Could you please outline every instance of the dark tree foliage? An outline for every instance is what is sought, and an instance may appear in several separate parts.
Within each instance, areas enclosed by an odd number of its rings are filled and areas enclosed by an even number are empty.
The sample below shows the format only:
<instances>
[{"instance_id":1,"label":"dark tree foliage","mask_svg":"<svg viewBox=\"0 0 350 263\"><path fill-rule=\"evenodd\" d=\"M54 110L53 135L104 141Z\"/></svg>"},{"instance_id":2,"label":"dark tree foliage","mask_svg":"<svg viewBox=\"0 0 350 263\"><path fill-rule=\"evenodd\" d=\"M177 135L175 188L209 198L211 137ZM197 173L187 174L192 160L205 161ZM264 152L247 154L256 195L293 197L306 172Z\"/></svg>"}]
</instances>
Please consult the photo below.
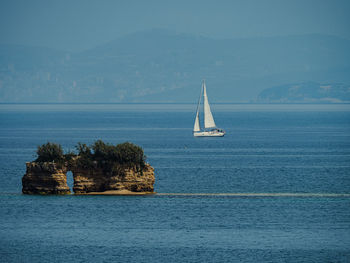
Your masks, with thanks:
<instances>
[{"instance_id":1,"label":"dark tree foliage","mask_svg":"<svg viewBox=\"0 0 350 263\"><path fill-rule=\"evenodd\" d=\"M74 159L74 157L78 156L74 153L75 152L70 151L68 152L65 154L64 153L64 157L65 161L70 161Z\"/></svg>"},{"instance_id":2,"label":"dark tree foliage","mask_svg":"<svg viewBox=\"0 0 350 263\"><path fill-rule=\"evenodd\" d=\"M38 158L37 156L36 162L55 162L59 163L64 162L65 158L64 157L63 151L61 145L49 142L47 143L37 147L37 152Z\"/></svg>"},{"instance_id":3,"label":"dark tree foliage","mask_svg":"<svg viewBox=\"0 0 350 263\"><path fill-rule=\"evenodd\" d=\"M76 147L77 153L71 152L64 154L61 145L49 142L41 146L38 146L37 154L38 154L37 162L47 162L68 163L68 165L76 164L79 167L86 169L97 167L104 169L107 172L113 174L118 174L125 168L135 168L141 171L145 166L145 162L146 158L142 148L134 144L127 142L117 145L105 143L101 140L97 140L90 146L79 142ZM80 157L75 160L75 157Z\"/></svg>"},{"instance_id":4,"label":"dark tree foliage","mask_svg":"<svg viewBox=\"0 0 350 263\"><path fill-rule=\"evenodd\" d=\"M98 162L106 162L104 161L111 162L118 162L118 154L116 148L116 146L106 143L105 143L101 140L97 140L91 147L94 153L93 154L93 159Z\"/></svg>"},{"instance_id":5,"label":"dark tree foliage","mask_svg":"<svg viewBox=\"0 0 350 263\"><path fill-rule=\"evenodd\" d=\"M77 156L77 154L75 152L71 151L67 152L65 155L64 153L64 157L66 164L70 167L71 167L75 165L75 160Z\"/></svg>"},{"instance_id":6,"label":"dark tree foliage","mask_svg":"<svg viewBox=\"0 0 350 263\"><path fill-rule=\"evenodd\" d=\"M145 162L146 156L145 156L142 148L136 145L129 142L125 142L116 146L116 150L118 162L122 164L125 164L129 166L131 165L135 165L139 167L139 168L143 168L145 164Z\"/></svg>"},{"instance_id":7,"label":"dark tree foliage","mask_svg":"<svg viewBox=\"0 0 350 263\"><path fill-rule=\"evenodd\" d=\"M85 168L89 168L93 167L93 155L92 155L90 147L89 147L85 144L78 142L76 148L78 152L78 156L80 157L77 162L77 165L80 167Z\"/></svg>"},{"instance_id":8,"label":"dark tree foliage","mask_svg":"<svg viewBox=\"0 0 350 263\"><path fill-rule=\"evenodd\" d=\"M144 153L142 148L138 146L128 142L123 143L115 146L111 144L105 143L101 140L97 140L91 147L93 151L92 156L93 161L96 161L99 166L107 169L112 170L116 168L121 166L126 167L135 167L139 169L144 168L145 164L145 158Z\"/></svg>"}]
</instances>

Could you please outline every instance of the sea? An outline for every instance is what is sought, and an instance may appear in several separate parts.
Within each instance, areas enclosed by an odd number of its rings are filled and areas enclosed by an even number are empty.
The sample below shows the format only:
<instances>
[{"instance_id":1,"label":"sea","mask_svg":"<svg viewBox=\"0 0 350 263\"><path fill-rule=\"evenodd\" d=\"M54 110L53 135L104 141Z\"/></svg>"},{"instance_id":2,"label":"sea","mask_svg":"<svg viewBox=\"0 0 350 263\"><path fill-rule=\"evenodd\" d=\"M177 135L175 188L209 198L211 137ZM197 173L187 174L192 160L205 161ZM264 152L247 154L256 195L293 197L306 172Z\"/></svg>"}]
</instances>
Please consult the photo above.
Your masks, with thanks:
<instances>
[{"instance_id":1,"label":"sea","mask_svg":"<svg viewBox=\"0 0 350 263\"><path fill-rule=\"evenodd\" d=\"M217 126L227 131L224 138L194 138L192 134L196 104L0 104L0 262L218 262L350 262L350 104L212 104L212 110ZM142 146L149 162L155 169L155 195L145 196L45 196L23 195L21 191L21 179L25 172L25 162L35 160L37 146L49 141L61 144L66 151L73 150L78 142L90 144L99 139L114 144L128 141ZM72 187L72 173L67 173L68 185Z\"/></svg>"}]
</instances>

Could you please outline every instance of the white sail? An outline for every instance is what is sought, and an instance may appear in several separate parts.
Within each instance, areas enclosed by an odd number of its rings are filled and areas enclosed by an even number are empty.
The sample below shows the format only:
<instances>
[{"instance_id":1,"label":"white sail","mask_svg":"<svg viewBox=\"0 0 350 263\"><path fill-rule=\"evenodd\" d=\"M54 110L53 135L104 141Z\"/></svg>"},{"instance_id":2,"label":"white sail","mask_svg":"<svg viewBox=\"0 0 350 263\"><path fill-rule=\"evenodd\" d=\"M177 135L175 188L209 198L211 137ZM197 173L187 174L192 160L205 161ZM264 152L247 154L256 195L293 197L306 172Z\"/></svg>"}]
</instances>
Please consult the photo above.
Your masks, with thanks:
<instances>
[{"instance_id":1,"label":"white sail","mask_svg":"<svg viewBox=\"0 0 350 263\"><path fill-rule=\"evenodd\" d=\"M195 132L200 131L199 115L199 111L197 109L197 112L194 125L193 131Z\"/></svg>"},{"instance_id":2,"label":"white sail","mask_svg":"<svg viewBox=\"0 0 350 263\"><path fill-rule=\"evenodd\" d=\"M205 82L203 82L204 98L204 127L207 128L215 128L216 126L214 121L213 116L211 112L210 107L207 96Z\"/></svg>"}]
</instances>

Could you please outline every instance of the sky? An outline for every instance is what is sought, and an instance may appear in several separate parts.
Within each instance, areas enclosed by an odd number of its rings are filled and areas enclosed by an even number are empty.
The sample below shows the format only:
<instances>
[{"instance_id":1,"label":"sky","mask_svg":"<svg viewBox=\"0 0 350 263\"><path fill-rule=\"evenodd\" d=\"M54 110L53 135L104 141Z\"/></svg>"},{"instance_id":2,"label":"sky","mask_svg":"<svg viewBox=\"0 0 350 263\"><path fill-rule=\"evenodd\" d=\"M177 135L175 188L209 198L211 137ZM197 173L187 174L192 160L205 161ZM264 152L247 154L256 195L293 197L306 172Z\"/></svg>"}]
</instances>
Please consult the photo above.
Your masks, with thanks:
<instances>
[{"instance_id":1,"label":"sky","mask_svg":"<svg viewBox=\"0 0 350 263\"><path fill-rule=\"evenodd\" d=\"M350 39L350 0L277 0L211 1L205 0L193 1L146 0L148 1L122 0L95 0L0 0L0 44L13 44L37 46L42 46L69 51L82 51L102 44L127 34L158 28L168 29L178 32L217 38L238 38L309 34L325 34Z\"/></svg>"}]
</instances>

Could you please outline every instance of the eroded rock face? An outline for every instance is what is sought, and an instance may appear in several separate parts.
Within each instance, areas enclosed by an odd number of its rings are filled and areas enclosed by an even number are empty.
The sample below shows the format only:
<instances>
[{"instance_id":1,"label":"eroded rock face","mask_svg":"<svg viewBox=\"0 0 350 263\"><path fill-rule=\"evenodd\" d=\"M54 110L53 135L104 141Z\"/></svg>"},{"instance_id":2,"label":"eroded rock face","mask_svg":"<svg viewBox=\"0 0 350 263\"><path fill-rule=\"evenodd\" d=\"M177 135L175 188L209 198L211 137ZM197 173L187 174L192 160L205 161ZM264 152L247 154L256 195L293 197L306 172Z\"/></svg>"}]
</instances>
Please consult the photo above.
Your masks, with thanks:
<instances>
[{"instance_id":1,"label":"eroded rock face","mask_svg":"<svg viewBox=\"0 0 350 263\"><path fill-rule=\"evenodd\" d=\"M22 192L25 194L70 194L70 190L67 184L67 178L66 173L67 171L65 167L58 167L57 163L49 162L42 163L32 162L26 162L26 173L22 179Z\"/></svg>"},{"instance_id":2,"label":"eroded rock face","mask_svg":"<svg viewBox=\"0 0 350 263\"><path fill-rule=\"evenodd\" d=\"M110 174L102 169L97 167L86 169L78 168L74 165L71 167L60 167L56 164L52 162L36 163L38 162L28 162L26 165L26 173L22 179L22 192L25 194L69 194L70 190L67 184L67 178L66 174L69 169L73 172L74 185L73 190L75 194L85 194L91 192L102 192L112 190L128 190L132 192L153 192L155 179L153 166L152 168L148 163L141 172L137 168L129 169L122 169L119 174Z\"/></svg>"},{"instance_id":3,"label":"eroded rock face","mask_svg":"<svg viewBox=\"0 0 350 263\"><path fill-rule=\"evenodd\" d=\"M74 181L74 185L73 189L76 194L80 194L92 192L100 192L112 190L128 190L134 192L154 192L154 184L155 180L153 167L151 167L148 163L145 168L141 171L137 171L137 168L131 169L126 169L121 173L117 175L112 175L107 173L101 168L96 167L92 169L72 168L73 175Z\"/></svg>"}]
</instances>

